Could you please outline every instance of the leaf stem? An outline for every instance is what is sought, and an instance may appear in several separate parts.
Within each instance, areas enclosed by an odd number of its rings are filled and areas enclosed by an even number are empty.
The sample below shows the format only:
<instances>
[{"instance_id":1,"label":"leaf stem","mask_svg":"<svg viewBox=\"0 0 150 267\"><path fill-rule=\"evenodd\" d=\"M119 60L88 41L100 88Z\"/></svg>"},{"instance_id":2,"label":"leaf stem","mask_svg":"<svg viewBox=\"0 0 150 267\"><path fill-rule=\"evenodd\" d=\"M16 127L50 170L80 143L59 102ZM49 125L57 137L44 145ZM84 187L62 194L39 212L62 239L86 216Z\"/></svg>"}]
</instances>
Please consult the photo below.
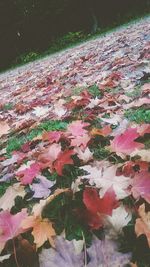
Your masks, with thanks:
<instances>
[{"instance_id":1,"label":"leaf stem","mask_svg":"<svg viewBox=\"0 0 150 267\"><path fill-rule=\"evenodd\" d=\"M17 259L16 249L14 239L12 239L13 244L14 256L16 264L17 267L20 267Z\"/></svg>"}]
</instances>

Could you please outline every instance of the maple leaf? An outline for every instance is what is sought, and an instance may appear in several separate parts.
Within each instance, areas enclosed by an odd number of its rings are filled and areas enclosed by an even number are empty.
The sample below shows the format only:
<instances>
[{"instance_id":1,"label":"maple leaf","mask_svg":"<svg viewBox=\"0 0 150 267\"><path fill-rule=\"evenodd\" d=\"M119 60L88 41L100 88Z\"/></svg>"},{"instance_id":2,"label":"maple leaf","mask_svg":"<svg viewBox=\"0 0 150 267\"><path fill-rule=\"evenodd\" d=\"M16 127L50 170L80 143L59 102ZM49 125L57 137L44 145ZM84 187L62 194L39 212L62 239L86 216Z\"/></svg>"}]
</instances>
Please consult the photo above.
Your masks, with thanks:
<instances>
[{"instance_id":1,"label":"maple leaf","mask_svg":"<svg viewBox=\"0 0 150 267\"><path fill-rule=\"evenodd\" d=\"M99 238L94 237L91 247L88 248L87 251L89 258L89 262L87 265L87 267L107 267L105 266L114 267L121 267L125 266L130 263L129 262L131 258L131 253L126 253L126 254L119 252L118 251L118 246L117 242L108 239L102 240L97 239Z\"/></svg>"},{"instance_id":2,"label":"maple leaf","mask_svg":"<svg viewBox=\"0 0 150 267\"><path fill-rule=\"evenodd\" d=\"M83 166L80 168L88 172L88 174L81 177L89 180L89 184L91 185L95 185L98 187L96 188L101 188L100 192L100 196L103 197L107 190L112 187L116 195L117 199L122 199L129 195L130 193L127 189L131 183L131 179L128 177L122 176L124 175L118 176L116 175L117 167L119 167L114 165L106 167L102 165L101 166L100 168L89 166L91 165L85 165L87 166Z\"/></svg>"},{"instance_id":3,"label":"maple leaf","mask_svg":"<svg viewBox=\"0 0 150 267\"><path fill-rule=\"evenodd\" d=\"M56 101L53 107L54 109L54 114L59 118L60 118L66 114L67 110L64 105L65 104L65 100L63 99L58 99L60 100Z\"/></svg>"},{"instance_id":4,"label":"maple leaf","mask_svg":"<svg viewBox=\"0 0 150 267\"><path fill-rule=\"evenodd\" d=\"M60 140L62 133L61 131L54 131L48 132L44 131L42 135L42 139L43 141L47 141L47 140L51 143L56 142L56 143Z\"/></svg>"},{"instance_id":5,"label":"maple leaf","mask_svg":"<svg viewBox=\"0 0 150 267\"><path fill-rule=\"evenodd\" d=\"M127 212L124 206L120 206L118 207L112 211L112 215L111 216L107 216L106 221L108 224L108 226L110 230L110 234L112 237L112 235L117 237L117 235L121 232L123 227L127 225L131 220L132 219L132 215L131 212Z\"/></svg>"},{"instance_id":6,"label":"maple leaf","mask_svg":"<svg viewBox=\"0 0 150 267\"><path fill-rule=\"evenodd\" d=\"M60 236L58 236L55 240L55 249L51 248L49 249L43 249L39 256L40 267L51 267L49 266L55 267L59 267L61 262L61 266L66 267L82 267L83 265L84 260L84 256L83 252L76 253L75 247L73 241L69 241Z\"/></svg>"},{"instance_id":7,"label":"maple leaf","mask_svg":"<svg viewBox=\"0 0 150 267\"><path fill-rule=\"evenodd\" d=\"M50 181L45 177L41 175L39 175L35 178L39 179L39 182L37 183L33 183L31 186L31 190L35 192L34 193L33 198L44 198L48 197L51 191L49 188L51 188L54 184L54 182L52 181Z\"/></svg>"},{"instance_id":8,"label":"maple leaf","mask_svg":"<svg viewBox=\"0 0 150 267\"><path fill-rule=\"evenodd\" d=\"M81 147L86 148L88 143L90 140L90 138L88 134L84 134L81 136L77 136L76 138L72 139L71 140L71 144L69 145L76 147L78 147L83 146Z\"/></svg>"},{"instance_id":9,"label":"maple leaf","mask_svg":"<svg viewBox=\"0 0 150 267\"><path fill-rule=\"evenodd\" d=\"M134 198L137 199L141 196L143 198L149 203L150 203L150 189L149 191L150 185L150 172L146 171L141 171L141 172L136 174L133 180L132 188L131 191Z\"/></svg>"},{"instance_id":10,"label":"maple leaf","mask_svg":"<svg viewBox=\"0 0 150 267\"><path fill-rule=\"evenodd\" d=\"M11 186L9 186L5 192L5 193L0 199L0 208L4 210L8 210L9 208L9 210L14 206L15 202L15 198L18 196L22 197L23 199L26 194L25 189L24 191L24 186L20 185L20 183L16 183Z\"/></svg>"},{"instance_id":11,"label":"maple leaf","mask_svg":"<svg viewBox=\"0 0 150 267\"><path fill-rule=\"evenodd\" d=\"M42 152L38 157L38 161L43 162L41 163L45 164L51 168L52 168L52 164L58 157L61 152L61 145L59 144L54 143L52 144L48 147L43 150Z\"/></svg>"},{"instance_id":12,"label":"maple leaf","mask_svg":"<svg viewBox=\"0 0 150 267\"><path fill-rule=\"evenodd\" d=\"M116 152L116 154L122 157L124 155L129 155L134 151L137 149L145 147L144 146L144 145L135 141L133 141L139 137L139 135L136 128L128 128L123 134L119 135L116 136L111 142L110 149L112 152Z\"/></svg>"},{"instance_id":13,"label":"maple leaf","mask_svg":"<svg viewBox=\"0 0 150 267\"><path fill-rule=\"evenodd\" d=\"M100 198L96 189L86 187L83 193L83 201L86 207L91 213L95 214L112 215L112 210L118 206L118 202L117 202L115 194L113 190L111 189L108 190L105 194L103 198Z\"/></svg>"},{"instance_id":14,"label":"maple leaf","mask_svg":"<svg viewBox=\"0 0 150 267\"><path fill-rule=\"evenodd\" d=\"M81 149L82 148L77 147L75 148L74 149L75 153L77 153L78 158L84 162L87 162L93 158L93 153L89 150L88 146L83 152Z\"/></svg>"},{"instance_id":15,"label":"maple leaf","mask_svg":"<svg viewBox=\"0 0 150 267\"><path fill-rule=\"evenodd\" d=\"M5 160L1 163L3 167L4 166L5 167L15 163L17 162L18 156L14 154L12 157Z\"/></svg>"},{"instance_id":16,"label":"maple leaf","mask_svg":"<svg viewBox=\"0 0 150 267\"><path fill-rule=\"evenodd\" d=\"M109 135L112 131L111 127L109 126L111 125L107 125L105 126L101 129L95 128L92 129L91 134L92 135L97 135L104 136L104 137Z\"/></svg>"},{"instance_id":17,"label":"maple leaf","mask_svg":"<svg viewBox=\"0 0 150 267\"><path fill-rule=\"evenodd\" d=\"M51 245L54 246L54 241L52 237L54 237L56 234L51 222L47 219L42 219L41 217L29 216L23 221L21 225L23 229L27 230L33 227L32 234L34 237L34 241L36 245L37 248L41 247L44 243L48 240Z\"/></svg>"},{"instance_id":18,"label":"maple leaf","mask_svg":"<svg viewBox=\"0 0 150 267\"><path fill-rule=\"evenodd\" d=\"M13 215L8 211L2 211L0 214L0 251L2 251L7 241L15 237L21 233L23 232L23 230L21 226L22 221L27 217L27 213L26 209L22 209L21 212L17 213L18 214Z\"/></svg>"},{"instance_id":19,"label":"maple leaf","mask_svg":"<svg viewBox=\"0 0 150 267\"><path fill-rule=\"evenodd\" d=\"M149 247L150 247L150 212L145 213L145 204L143 204L139 207L138 211L140 218L138 218L136 219L135 228L135 232L138 237L143 234L146 235Z\"/></svg>"},{"instance_id":20,"label":"maple leaf","mask_svg":"<svg viewBox=\"0 0 150 267\"><path fill-rule=\"evenodd\" d=\"M30 167L20 171L16 173L16 176L20 178L18 179L20 179L22 184L24 185L31 184L33 180L36 176L37 175L39 174L41 168L39 164L40 163L34 163L30 165Z\"/></svg>"},{"instance_id":21,"label":"maple leaf","mask_svg":"<svg viewBox=\"0 0 150 267\"><path fill-rule=\"evenodd\" d=\"M74 150L66 150L68 151L61 152L58 157L56 161L55 161L53 165L54 167L54 168L59 175L62 175L62 173L64 165L69 164L74 164L73 159L70 157L75 154Z\"/></svg>"},{"instance_id":22,"label":"maple leaf","mask_svg":"<svg viewBox=\"0 0 150 267\"><path fill-rule=\"evenodd\" d=\"M8 133L10 129L9 124L8 126L7 122L3 121L0 121L0 137L2 137L4 135L8 134Z\"/></svg>"},{"instance_id":23,"label":"maple leaf","mask_svg":"<svg viewBox=\"0 0 150 267\"><path fill-rule=\"evenodd\" d=\"M75 121L74 121L68 125L67 130L68 133L75 137L81 136L87 133L87 130L84 129L84 127L89 126L89 123L84 123L83 121L79 120Z\"/></svg>"}]
</instances>

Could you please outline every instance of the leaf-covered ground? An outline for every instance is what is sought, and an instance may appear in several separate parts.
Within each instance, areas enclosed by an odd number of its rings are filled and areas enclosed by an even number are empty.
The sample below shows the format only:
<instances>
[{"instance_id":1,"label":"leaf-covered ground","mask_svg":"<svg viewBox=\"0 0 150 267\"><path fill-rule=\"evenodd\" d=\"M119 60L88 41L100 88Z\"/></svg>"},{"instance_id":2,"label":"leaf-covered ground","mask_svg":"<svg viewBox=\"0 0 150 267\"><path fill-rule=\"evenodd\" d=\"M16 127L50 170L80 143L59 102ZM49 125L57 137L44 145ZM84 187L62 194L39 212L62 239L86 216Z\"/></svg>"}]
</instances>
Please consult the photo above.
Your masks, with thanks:
<instances>
[{"instance_id":1,"label":"leaf-covered ground","mask_svg":"<svg viewBox=\"0 0 150 267\"><path fill-rule=\"evenodd\" d=\"M150 27L150 17L95 40L87 42L81 45L58 54L5 73L0 76L0 210L0 266L7 267L100 267L117 267L132 266L145 267L150 266L150 131Z\"/></svg>"}]
</instances>

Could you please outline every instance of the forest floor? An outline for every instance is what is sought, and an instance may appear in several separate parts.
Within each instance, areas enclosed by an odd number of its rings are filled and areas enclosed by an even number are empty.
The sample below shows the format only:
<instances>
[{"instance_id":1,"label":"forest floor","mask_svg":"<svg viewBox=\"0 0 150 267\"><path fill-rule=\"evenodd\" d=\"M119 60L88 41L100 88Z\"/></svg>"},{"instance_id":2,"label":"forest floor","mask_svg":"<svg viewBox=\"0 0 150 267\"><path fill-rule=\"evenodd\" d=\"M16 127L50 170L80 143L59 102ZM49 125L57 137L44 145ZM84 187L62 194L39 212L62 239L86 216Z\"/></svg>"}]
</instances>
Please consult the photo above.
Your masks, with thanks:
<instances>
[{"instance_id":1,"label":"forest floor","mask_svg":"<svg viewBox=\"0 0 150 267\"><path fill-rule=\"evenodd\" d=\"M100 37L64 51L0 74L0 221L0 266L35 267L55 267L59 266L68 267L99 267L122 267L126 264L142 267L150 266L150 230L149 214L150 206L150 123L150 16L139 21Z\"/></svg>"}]
</instances>

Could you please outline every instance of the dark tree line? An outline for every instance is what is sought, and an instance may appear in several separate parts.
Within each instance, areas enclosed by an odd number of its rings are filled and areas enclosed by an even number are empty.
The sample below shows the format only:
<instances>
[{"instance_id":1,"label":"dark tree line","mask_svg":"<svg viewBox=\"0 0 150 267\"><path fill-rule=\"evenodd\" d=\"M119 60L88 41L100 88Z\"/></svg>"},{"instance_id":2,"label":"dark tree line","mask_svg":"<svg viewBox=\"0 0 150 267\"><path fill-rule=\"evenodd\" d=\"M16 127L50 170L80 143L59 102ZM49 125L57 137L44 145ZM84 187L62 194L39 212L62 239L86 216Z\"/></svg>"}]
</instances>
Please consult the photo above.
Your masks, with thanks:
<instances>
[{"instance_id":1,"label":"dark tree line","mask_svg":"<svg viewBox=\"0 0 150 267\"><path fill-rule=\"evenodd\" d=\"M98 27L102 28L112 24L115 21L125 15L130 13L137 14L150 11L150 0L0 0L0 67L7 67L20 54L30 51L42 51L48 48L52 40L59 36L68 33L66 32L81 31L92 33L96 32Z\"/></svg>"}]
</instances>

